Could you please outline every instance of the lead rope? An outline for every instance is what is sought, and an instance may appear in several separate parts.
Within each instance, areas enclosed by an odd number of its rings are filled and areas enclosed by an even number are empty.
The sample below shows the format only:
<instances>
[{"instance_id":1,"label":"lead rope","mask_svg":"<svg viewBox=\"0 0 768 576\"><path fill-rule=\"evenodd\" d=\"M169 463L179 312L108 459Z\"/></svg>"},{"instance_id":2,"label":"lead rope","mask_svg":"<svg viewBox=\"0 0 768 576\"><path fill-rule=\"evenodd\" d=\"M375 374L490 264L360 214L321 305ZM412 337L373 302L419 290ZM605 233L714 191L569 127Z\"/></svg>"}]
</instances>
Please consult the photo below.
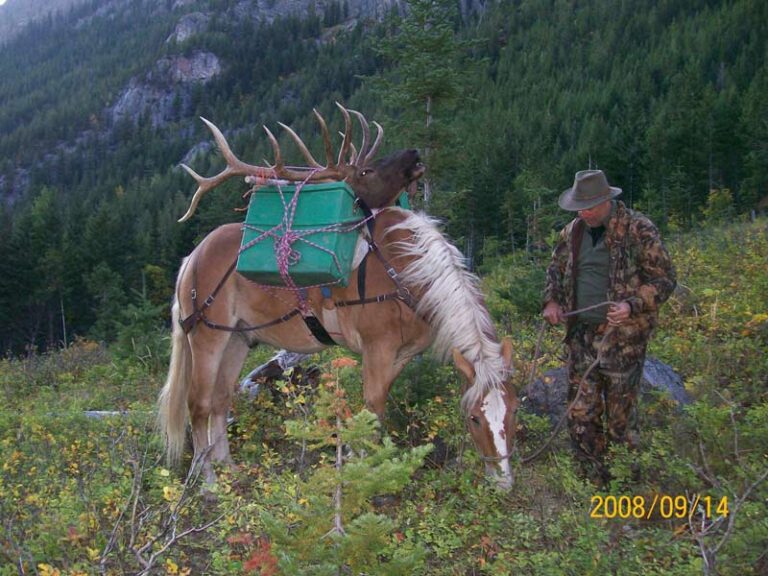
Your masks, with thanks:
<instances>
[{"instance_id":1,"label":"lead rope","mask_svg":"<svg viewBox=\"0 0 768 576\"><path fill-rule=\"evenodd\" d=\"M589 375L600 362L603 354L608 337L614 329L614 326L609 326L604 334L595 359L582 376L576 394L573 399L569 404L551 434L542 446L529 455L520 460L521 464L526 464L538 458L551 444L554 439L559 433L564 423L581 395L584 383ZM547 325L546 321L542 320L540 326L529 378L529 386L532 384L535 373L536 362L539 358L541 345ZM594 305L563 314L563 317L569 317L616 303L612 301L605 301ZM515 442L513 453L517 451L517 443Z\"/></svg>"}]
</instances>

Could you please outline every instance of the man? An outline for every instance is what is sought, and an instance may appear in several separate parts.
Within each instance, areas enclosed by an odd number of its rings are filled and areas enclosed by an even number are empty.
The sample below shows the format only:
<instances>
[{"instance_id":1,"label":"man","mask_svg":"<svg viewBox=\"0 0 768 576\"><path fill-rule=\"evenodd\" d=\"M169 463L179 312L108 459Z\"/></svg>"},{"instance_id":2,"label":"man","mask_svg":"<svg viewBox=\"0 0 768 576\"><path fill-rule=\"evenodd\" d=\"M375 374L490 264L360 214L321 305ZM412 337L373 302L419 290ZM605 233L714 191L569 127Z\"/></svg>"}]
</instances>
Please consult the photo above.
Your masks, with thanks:
<instances>
[{"instance_id":1,"label":"man","mask_svg":"<svg viewBox=\"0 0 768 576\"><path fill-rule=\"evenodd\" d=\"M578 216L562 230L547 271L543 315L550 324L566 323L566 342L568 349L569 403L576 399L569 415L569 429L576 456L589 476L600 481L608 480L603 458L608 442L625 443L632 449L638 444L637 401L647 344L658 319L658 309L676 287L675 272L657 229L649 219L615 199L622 189L610 186L604 173L598 169L576 172L573 186L562 193L558 205L565 210L577 212ZM582 377L599 355L601 359L582 383Z\"/></svg>"}]
</instances>

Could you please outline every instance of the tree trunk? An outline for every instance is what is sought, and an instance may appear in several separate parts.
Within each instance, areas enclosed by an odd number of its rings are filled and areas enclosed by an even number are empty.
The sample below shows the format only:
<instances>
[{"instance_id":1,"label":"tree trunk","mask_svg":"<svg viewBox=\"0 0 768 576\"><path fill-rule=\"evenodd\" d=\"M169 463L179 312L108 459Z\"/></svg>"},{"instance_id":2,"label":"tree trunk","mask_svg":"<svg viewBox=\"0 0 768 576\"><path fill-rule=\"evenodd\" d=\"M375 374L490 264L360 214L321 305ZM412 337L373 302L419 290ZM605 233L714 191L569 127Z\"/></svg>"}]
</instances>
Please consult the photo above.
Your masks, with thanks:
<instances>
[{"instance_id":1,"label":"tree trunk","mask_svg":"<svg viewBox=\"0 0 768 576\"><path fill-rule=\"evenodd\" d=\"M429 130L432 122L431 111L431 105L432 101L431 96L427 96L426 103L426 119L427 139L424 152L424 164L429 167L429 158L431 151ZM428 177L423 178L424 190L424 203L425 209L428 209L432 193L431 179Z\"/></svg>"},{"instance_id":2,"label":"tree trunk","mask_svg":"<svg viewBox=\"0 0 768 576\"><path fill-rule=\"evenodd\" d=\"M63 343L63 347L66 349L68 345L68 340L65 314L63 301L63 297L60 293L60 308L62 325Z\"/></svg>"}]
</instances>

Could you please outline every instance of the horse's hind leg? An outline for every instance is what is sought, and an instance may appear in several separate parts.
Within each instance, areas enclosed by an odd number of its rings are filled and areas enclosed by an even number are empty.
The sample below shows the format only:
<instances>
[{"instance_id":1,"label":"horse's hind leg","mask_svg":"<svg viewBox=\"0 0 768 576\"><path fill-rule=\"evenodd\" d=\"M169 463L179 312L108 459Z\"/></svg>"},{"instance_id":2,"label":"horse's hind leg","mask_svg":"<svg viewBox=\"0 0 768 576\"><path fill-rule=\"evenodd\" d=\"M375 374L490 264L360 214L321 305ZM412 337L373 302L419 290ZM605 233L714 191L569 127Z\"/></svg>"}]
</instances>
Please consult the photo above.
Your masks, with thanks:
<instances>
[{"instance_id":1,"label":"horse's hind leg","mask_svg":"<svg viewBox=\"0 0 768 576\"><path fill-rule=\"evenodd\" d=\"M203 479L208 483L214 483L216 478L212 467L213 463L231 463L227 433L227 416L236 382L248 351L248 347L243 340L228 333L220 333L213 339L208 341L206 347L201 347L194 356L193 375L188 402L195 459L201 459Z\"/></svg>"}]
</instances>

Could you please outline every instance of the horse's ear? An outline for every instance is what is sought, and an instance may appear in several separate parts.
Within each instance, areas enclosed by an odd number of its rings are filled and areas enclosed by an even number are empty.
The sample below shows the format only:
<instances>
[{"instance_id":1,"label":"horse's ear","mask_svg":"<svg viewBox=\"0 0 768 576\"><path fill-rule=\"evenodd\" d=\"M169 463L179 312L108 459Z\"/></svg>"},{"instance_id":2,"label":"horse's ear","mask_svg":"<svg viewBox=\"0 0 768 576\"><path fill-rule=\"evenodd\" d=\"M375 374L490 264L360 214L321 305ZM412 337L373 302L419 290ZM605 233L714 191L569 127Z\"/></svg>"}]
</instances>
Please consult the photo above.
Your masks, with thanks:
<instances>
[{"instance_id":1,"label":"horse's ear","mask_svg":"<svg viewBox=\"0 0 768 576\"><path fill-rule=\"evenodd\" d=\"M509 370L511 366L512 360L512 342L509 337L505 337L502 341L501 352L502 357L504 366L505 369Z\"/></svg>"},{"instance_id":2,"label":"horse's ear","mask_svg":"<svg viewBox=\"0 0 768 576\"><path fill-rule=\"evenodd\" d=\"M455 366L463 375L470 386L474 383L475 372L473 365L467 360L466 360L458 349L453 348L452 353Z\"/></svg>"}]
</instances>

